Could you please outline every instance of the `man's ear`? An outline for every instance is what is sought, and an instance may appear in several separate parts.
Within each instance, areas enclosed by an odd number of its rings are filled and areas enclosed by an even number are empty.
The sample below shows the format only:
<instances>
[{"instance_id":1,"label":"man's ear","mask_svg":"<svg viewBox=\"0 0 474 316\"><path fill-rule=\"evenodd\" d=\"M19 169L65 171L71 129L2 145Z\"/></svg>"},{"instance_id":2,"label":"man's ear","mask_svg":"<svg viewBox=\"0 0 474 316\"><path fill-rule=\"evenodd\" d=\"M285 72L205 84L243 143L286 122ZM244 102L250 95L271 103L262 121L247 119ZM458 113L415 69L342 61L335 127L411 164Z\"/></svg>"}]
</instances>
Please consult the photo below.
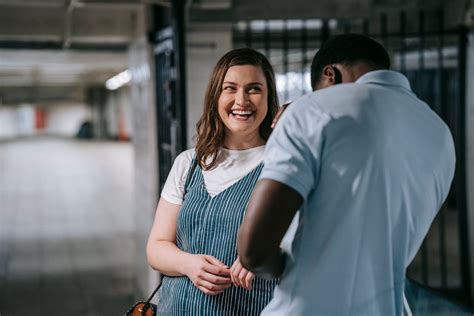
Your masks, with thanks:
<instances>
[{"instance_id":1,"label":"man's ear","mask_svg":"<svg viewBox=\"0 0 474 316\"><path fill-rule=\"evenodd\" d=\"M326 65L323 69L321 74L320 79L315 85L313 88L314 91L317 90L329 87L336 84L336 74L333 67L330 65Z\"/></svg>"},{"instance_id":2,"label":"man's ear","mask_svg":"<svg viewBox=\"0 0 474 316\"><path fill-rule=\"evenodd\" d=\"M323 73L323 78L326 80L327 86L336 84L336 74L333 67L330 65L326 65L323 69L322 75Z\"/></svg>"}]
</instances>

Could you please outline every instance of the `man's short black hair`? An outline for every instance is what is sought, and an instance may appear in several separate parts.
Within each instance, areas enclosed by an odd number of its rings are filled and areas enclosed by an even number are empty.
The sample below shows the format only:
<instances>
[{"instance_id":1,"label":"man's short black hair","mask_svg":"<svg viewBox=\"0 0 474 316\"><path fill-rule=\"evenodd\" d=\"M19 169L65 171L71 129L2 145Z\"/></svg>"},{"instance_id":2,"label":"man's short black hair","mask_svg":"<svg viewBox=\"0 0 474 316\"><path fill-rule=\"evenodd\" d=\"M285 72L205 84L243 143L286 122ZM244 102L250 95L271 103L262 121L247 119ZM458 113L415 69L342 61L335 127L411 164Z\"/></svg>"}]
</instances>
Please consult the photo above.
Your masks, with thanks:
<instances>
[{"instance_id":1,"label":"man's short black hair","mask_svg":"<svg viewBox=\"0 0 474 316\"><path fill-rule=\"evenodd\" d=\"M372 66L374 70L379 69L390 69L390 59L388 54L384 47L374 40L364 35L358 34L343 34L331 38L323 43L321 47L315 55L312 62L311 69L311 83L313 90L321 77L324 66L339 63L350 65L359 62L365 62Z\"/></svg>"}]
</instances>

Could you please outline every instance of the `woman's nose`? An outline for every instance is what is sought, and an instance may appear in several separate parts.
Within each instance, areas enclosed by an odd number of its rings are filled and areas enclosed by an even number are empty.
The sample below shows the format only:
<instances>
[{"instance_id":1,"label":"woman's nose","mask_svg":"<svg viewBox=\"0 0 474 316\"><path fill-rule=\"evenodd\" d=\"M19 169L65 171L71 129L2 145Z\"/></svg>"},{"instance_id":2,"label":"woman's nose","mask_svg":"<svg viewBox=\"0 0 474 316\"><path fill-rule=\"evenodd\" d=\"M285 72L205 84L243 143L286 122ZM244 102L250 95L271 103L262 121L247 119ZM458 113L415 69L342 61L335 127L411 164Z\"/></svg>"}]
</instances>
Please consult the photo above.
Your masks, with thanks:
<instances>
[{"instance_id":1,"label":"woman's nose","mask_svg":"<svg viewBox=\"0 0 474 316\"><path fill-rule=\"evenodd\" d=\"M248 95L247 94L243 89L239 89L236 94L235 99L235 103L238 105L245 105L249 103Z\"/></svg>"}]
</instances>

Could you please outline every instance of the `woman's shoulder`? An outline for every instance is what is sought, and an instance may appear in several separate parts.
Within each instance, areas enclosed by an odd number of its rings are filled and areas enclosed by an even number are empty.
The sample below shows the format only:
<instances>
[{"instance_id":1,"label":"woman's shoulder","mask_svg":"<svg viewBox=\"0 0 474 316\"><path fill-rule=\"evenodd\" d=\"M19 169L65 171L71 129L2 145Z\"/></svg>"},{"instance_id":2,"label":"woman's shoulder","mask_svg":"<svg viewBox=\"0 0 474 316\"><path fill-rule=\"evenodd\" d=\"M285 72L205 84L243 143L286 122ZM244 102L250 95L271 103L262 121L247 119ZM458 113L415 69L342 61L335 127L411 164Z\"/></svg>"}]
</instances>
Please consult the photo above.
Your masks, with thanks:
<instances>
[{"instance_id":1,"label":"woman's shoulder","mask_svg":"<svg viewBox=\"0 0 474 316\"><path fill-rule=\"evenodd\" d=\"M189 170L193 159L195 155L194 152L194 148L183 151L175 159L172 167L169 173L161 194L161 196L169 202L176 204L181 204L183 199L185 182Z\"/></svg>"},{"instance_id":2,"label":"woman's shoulder","mask_svg":"<svg viewBox=\"0 0 474 316\"><path fill-rule=\"evenodd\" d=\"M192 148L182 152L175 158L174 163L175 168L180 171L178 173L182 174L186 172L189 168L192 162L195 157L195 150L196 149Z\"/></svg>"},{"instance_id":3,"label":"woman's shoulder","mask_svg":"<svg viewBox=\"0 0 474 316\"><path fill-rule=\"evenodd\" d=\"M180 161L184 162L185 161L189 163L195 158L195 148L190 148L192 149L188 149L180 153L175 159L175 161Z\"/></svg>"}]
</instances>

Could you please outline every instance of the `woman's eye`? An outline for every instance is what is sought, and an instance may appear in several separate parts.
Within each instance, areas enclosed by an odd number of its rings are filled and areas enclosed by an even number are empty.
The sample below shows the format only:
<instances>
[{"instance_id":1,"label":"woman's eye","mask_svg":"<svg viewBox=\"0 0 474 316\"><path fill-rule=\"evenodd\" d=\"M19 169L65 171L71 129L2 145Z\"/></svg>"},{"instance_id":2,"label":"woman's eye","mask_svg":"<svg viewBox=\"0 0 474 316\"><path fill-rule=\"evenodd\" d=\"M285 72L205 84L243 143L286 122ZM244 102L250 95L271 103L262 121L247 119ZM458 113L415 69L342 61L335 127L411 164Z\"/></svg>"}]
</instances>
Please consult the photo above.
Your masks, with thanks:
<instances>
[{"instance_id":1,"label":"woman's eye","mask_svg":"<svg viewBox=\"0 0 474 316\"><path fill-rule=\"evenodd\" d=\"M250 87L248 90L249 93L253 93L260 92L261 90L261 88L259 87Z\"/></svg>"},{"instance_id":2,"label":"woman's eye","mask_svg":"<svg viewBox=\"0 0 474 316\"><path fill-rule=\"evenodd\" d=\"M233 91L236 89L234 87L230 86L224 86L223 89L225 91Z\"/></svg>"}]
</instances>

